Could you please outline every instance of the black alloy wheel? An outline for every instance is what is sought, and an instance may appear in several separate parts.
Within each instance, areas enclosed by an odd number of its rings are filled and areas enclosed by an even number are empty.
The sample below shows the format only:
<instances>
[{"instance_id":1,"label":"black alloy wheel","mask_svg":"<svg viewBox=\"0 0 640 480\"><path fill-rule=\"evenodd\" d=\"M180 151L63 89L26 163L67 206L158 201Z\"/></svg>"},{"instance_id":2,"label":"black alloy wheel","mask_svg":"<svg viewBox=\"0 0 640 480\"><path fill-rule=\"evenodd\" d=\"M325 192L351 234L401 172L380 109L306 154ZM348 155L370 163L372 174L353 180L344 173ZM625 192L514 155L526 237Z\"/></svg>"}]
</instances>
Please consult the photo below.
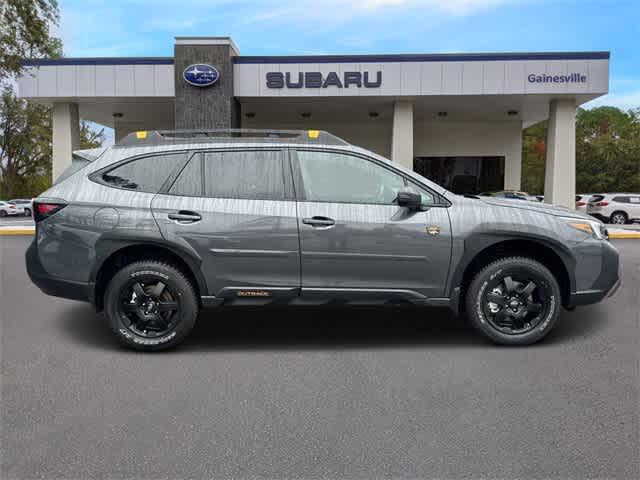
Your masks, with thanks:
<instances>
[{"instance_id":1,"label":"black alloy wheel","mask_svg":"<svg viewBox=\"0 0 640 480\"><path fill-rule=\"evenodd\" d=\"M180 318L180 305L177 293L162 281L155 279L145 281L133 279L122 287L118 311L128 329L133 333L142 337L151 338L160 337L168 333L173 329Z\"/></svg>"},{"instance_id":2,"label":"black alloy wheel","mask_svg":"<svg viewBox=\"0 0 640 480\"><path fill-rule=\"evenodd\" d=\"M157 260L142 260L122 267L113 277L108 284L104 296L104 308L109 326L119 341L128 347L138 350L149 351L163 350L177 346L184 340L195 324L200 306L195 288L186 271L173 264Z\"/></svg>"},{"instance_id":3,"label":"black alloy wheel","mask_svg":"<svg viewBox=\"0 0 640 480\"><path fill-rule=\"evenodd\" d=\"M559 316L562 299L559 282L547 267L534 259L525 257L507 257L495 261L486 266L476 274L467 289L465 306L467 318L478 331L493 342L504 345L526 345L534 343L545 337L554 326Z\"/></svg>"},{"instance_id":4,"label":"black alloy wheel","mask_svg":"<svg viewBox=\"0 0 640 480\"><path fill-rule=\"evenodd\" d=\"M548 313L548 293L545 286L536 278L526 274L512 275L499 276L492 281L485 290L483 307L486 318L493 327L503 333L511 335L523 334L534 329Z\"/></svg>"}]
</instances>

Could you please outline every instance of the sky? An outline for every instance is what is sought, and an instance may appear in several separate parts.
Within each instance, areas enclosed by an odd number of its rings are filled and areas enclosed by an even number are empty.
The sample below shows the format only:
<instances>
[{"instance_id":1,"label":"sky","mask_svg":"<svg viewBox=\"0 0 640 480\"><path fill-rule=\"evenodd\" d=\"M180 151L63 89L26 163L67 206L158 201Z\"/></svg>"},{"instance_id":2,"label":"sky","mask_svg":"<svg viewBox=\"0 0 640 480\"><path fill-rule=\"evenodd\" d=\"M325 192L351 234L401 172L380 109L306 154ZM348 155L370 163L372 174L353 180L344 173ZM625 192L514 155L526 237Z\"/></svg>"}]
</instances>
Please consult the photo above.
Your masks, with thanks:
<instances>
[{"instance_id":1,"label":"sky","mask_svg":"<svg viewBox=\"0 0 640 480\"><path fill-rule=\"evenodd\" d=\"M625 109L640 107L640 0L315 0L261 0L109 0L60 0L61 22L55 33L63 38L65 55L71 57L140 56L173 56L174 36L232 36L242 55L299 55L322 54L496 52L521 51L610 51L610 93L589 105L614 105Z\"/></svg>"}]
</instances>

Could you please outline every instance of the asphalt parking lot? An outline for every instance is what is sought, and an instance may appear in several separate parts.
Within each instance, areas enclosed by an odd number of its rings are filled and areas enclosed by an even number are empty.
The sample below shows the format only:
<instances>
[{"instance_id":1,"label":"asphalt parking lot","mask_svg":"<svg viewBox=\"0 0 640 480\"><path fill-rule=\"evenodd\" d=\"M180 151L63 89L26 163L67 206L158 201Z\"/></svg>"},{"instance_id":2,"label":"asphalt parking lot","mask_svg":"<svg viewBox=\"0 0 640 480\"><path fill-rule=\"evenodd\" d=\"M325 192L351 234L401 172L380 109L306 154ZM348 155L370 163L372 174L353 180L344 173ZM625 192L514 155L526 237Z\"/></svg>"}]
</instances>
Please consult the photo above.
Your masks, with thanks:
<instances>
[{"instance_id":1,"label":"asphalt parking lot","mask_svg":"<svg viewBox=\"0 0 640 480\"><path fill-rule=\"evenodd\" d=\"M203 314L187 343L177 351L151 355L122 350L111 337L103 320L89 305L45 296L28 281L22 256L31 237L0 237L0 269L2 478L99 478L326 477L529 478L640 478L640 326L640 241L615 241L624 258L624 286L612 299L564 314L546 342L529 348L497 348L482 341L463 323L444 312L412 308L240 309Z\"/></svg>"}]
</instances>

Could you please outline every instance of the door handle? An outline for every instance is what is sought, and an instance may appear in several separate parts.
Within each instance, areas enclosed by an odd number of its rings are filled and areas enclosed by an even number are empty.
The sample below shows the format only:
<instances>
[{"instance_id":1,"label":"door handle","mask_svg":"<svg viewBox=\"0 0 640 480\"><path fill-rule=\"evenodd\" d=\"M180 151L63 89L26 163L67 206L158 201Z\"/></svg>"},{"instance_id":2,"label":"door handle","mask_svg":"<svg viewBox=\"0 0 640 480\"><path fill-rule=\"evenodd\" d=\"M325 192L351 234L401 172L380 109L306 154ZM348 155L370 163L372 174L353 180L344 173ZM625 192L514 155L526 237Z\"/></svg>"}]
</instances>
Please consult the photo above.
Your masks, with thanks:
<instances>
[{"instance_id":1,"label":"door handle","mask_svg":"<svg viewBox=\"0 0 640 480\"><path fill-rule=\"evenodd\" d=\"M201 220L201 216L195 212L187 211L180 211L176 213L169 213L168 216L169 219L174 220L181 223L193 223Z\"/></svg>"},{"instance_id":2,"label":"door handle","mask_svg":"<svg viewBox=\"0 0 640 480\"><path fill-rule=\"evenodd\" d=\"M335 225L335 220L327 217L317 216L309 218L305 218L301 221L305 224L310 225L313 227L323 227L327 228Z\"/></svg>"}]
</instances>

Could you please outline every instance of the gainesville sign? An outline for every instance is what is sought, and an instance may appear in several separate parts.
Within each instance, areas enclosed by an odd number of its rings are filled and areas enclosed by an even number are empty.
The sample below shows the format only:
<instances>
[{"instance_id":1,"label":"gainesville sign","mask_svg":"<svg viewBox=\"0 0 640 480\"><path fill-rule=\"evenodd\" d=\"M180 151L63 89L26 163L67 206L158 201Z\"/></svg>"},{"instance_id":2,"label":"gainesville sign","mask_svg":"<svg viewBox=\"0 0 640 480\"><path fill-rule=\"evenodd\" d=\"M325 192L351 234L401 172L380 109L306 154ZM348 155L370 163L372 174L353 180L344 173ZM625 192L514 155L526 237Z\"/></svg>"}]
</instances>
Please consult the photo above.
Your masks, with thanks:
<instances>
[{"instance_id":1,"label":"gainesville sign","mask_svg":"<svg viewBox=\"0 0 640 480\"><path fill-rule=\"evenodd\" d=\"M270 72L266 73L266 84L267 88L278 89L287 88L291 89L314 88L326 88L330 87L343 88L379 88L382 83L382 71L376 71L374 75L367 71L363 72L355 71L345 71L341 77L338 73L332 71L326 74L319 72L299 72L295 73L287 72Z\"/></svg>"},{"instance_id":2,"label":"gainesville sign","mask_svg":"<svg viewBox=\"0 0 640 480\"><path fill-rule=\"evenodd\" d=\"M559 75L537 74L528 74L528 82L531 83L586 83L587 79L587 76L581 73L572 73L568 75Z\"/></svg>"}]
</instances>

